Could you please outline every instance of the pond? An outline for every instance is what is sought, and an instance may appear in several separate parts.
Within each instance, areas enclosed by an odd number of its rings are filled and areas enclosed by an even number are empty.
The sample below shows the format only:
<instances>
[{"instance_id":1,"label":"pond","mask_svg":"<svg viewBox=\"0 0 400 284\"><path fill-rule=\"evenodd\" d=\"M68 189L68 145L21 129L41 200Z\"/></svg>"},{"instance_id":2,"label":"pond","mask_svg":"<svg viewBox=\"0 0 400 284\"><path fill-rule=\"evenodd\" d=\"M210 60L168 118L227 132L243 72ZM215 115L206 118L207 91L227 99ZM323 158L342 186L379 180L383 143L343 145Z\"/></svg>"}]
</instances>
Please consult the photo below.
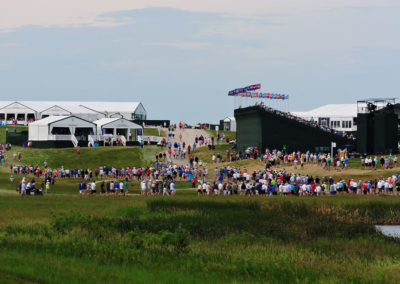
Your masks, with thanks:
<instances>
[{"instance_id":1,"label":"pond","mask_svg":"<svg viewBox=\"0 0 400 284\"><path fill-rule=\"evenodd\" d=\"M379 231L386 236L400 238L400 226L398 225L376 225L375 228Z\"/></svg>"}]
</instances>

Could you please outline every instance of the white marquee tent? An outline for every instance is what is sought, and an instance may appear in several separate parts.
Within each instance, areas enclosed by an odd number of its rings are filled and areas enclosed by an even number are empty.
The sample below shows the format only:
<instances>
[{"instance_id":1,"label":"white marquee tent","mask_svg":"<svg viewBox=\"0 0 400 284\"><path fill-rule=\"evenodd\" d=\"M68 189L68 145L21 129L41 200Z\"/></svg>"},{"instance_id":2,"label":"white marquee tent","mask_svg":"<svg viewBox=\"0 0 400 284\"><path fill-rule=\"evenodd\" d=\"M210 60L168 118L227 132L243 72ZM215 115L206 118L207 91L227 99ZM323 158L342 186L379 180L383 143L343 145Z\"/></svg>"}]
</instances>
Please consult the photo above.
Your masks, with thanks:
<instances>
[{"instance_id":1,"label":"white marquee tent","mask_svg":"<svg viewBox=\"0 0 400 284\"><path fill-rule=\"evenodd\" d=\"M140 102L89 102L55 101L0 101L0 120L9 123L17 119L17 124L26 124L50 116L67 116L71 115L82 118L86 120L93 121L106 117L122 117L129 120L133 119L144 120L147 118L147 113L143 106Z\"/></svg>"},{"instance_id":2,"label":"white marquee tent","mask_svg":"<svg viewBox=\"0 0 400 284\"><path fill-rule=\"evenodd\" d=\"M92 134L96 134L96 125L89 121L73 116L50 116L35 122L29 123L29 141L36 142L41 142L56 141L60 142L71 141L75 147L78 145L79 141L87 141L88 135Z\"/></svg>"}]
</instances>

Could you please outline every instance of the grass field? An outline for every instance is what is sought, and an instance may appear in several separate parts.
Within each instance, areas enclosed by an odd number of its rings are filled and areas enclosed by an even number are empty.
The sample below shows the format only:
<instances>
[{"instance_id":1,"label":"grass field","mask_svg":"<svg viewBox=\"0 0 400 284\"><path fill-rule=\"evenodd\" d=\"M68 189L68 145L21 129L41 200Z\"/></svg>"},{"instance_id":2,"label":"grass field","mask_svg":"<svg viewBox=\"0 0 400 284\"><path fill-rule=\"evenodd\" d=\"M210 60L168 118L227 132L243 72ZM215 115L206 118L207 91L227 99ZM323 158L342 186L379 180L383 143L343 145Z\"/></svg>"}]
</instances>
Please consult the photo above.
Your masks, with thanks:
<instances>
[{"instance_id":1,"label":"grass field","mask_svg":"<svg viewBox=\"0 0 400 284\"><path fill-rule=\"evenodd\" d=\"M387 196L283 197L279 196L269 197L232 196L228 197L198 197L196 191L189 188L190 182L177 182L177 195L173 197L140 196L138 181L129 182L130 196L79 196L77 189L77 179L58 179L48 195L40 196L18 196L15 189L22 176L16 176L16 182L10 183L8 168L4 167L0 172L0 283L189 283L400 283L400 240L385 237L373 229L374 224L400 224L400 197ZM83 149L79 157L74 149L34 150L14 149L23 153L23 163L42 164L45 158L51 167L94 168L104 164L120 167L152 164L154 152L160 149L154 146L148 146L143 150L136 147L111 147L95 149ZM322 176L347 177L390 175L400 169L370 171L362 170L356 167L345 171L325 171L316 165L306 165L304 169L286 168L290 171ZM196 150L194 155L206 162L210 163L212 153L220 153L224 158L226 149L230 149L230 144L217 145L216 151L209 151L206 147ZM225 165L245 167L250 171L264 167L258 160L245 160L231 163L209 164L212 179L212 167Z\"/></svg>"},{"instance_id":2,"label":"grass field","mask_svg":"<svg viewBox=\"0 0 400 284\"><path fill-rule=\"evenodd\" d=\"M231 141L232 140L236 139L236 132L234 131L220 131L222 130L218 131L218 134L222 135L223 134L228 137L229 137ZM215 130L205 130L211 135L215 137L217 137L217 131Z\"/></svg>"},{"instance_id":3,"label":"grass field","mask_svg":"<svg viewBox=\"0 0 400 284\"><path fill-rule=\"evenodd\" d=\"M160 136L157 128L144 128L144 135L149 136L157 136L166 137L167 135L164 130L160 130Z\"/></svg>"},{"instance_id":4,"label":"grass field","mask_svg":"<svg viewBox=\"0 0 400 284\"><path fill-rule=\"evenodd\" d=\"M146 146L143 150L139 147L100 147L96 149L90 148L81 148L81 154L77 156L77 152L75 148L49 149L25 149L22 147L13 146L12 150L6 153L9 163L35 165L43 166L43 162L46 160L50 168L57 168L63 166L67 168L89 168L93 169L97 167L104 166L124 167L131 166L142 166L153 165L154 159L154 153L160 150L157 146ZM21 163L12 160L12 156L14 152L21 152L22 156Z\"/></svg>"},{"instance_id":5,"label":"grass field","mask_svg":"<svg viewBox=\"0 0 400 284\"><path fill-rule=\"evenodd\" d=\"M193 194L180 195L179 191L176 197L140 197L80 196L69 194L51 194L41 197L20 197L10 194L1 194L0 203L0 280L9 283L78 283L124 283L128 282L143 283L226 283L256 283L395 283L400 281L400 241L379 235L371 225L385 223L400 224L400 202L398 198L380 197L358 197L348 196L309 198L276 197L270 198L245 198L241 197L217 198L198 197Z\"/></svg>"}]
</instances>

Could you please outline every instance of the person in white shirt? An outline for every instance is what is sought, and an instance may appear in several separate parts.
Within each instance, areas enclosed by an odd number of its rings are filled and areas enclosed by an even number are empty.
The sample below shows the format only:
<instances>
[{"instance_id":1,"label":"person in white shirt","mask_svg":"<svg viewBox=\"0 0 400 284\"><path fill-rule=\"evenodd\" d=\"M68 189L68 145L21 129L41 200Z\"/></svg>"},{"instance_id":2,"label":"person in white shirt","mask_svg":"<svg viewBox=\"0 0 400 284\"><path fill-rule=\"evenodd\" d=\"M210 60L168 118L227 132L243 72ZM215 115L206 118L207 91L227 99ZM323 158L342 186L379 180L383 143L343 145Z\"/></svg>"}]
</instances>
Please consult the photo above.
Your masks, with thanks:
<instances>
[{"instance_id":1,"label":"person in white shirt","mask_svg":"<svg viewBox=\"0 0 400 284\"><path fill-rule=\"evenodd\" d=\"M173 180L170 184L170 192L171 196L174 196L176 193L175 183Z\"/></svg>"},{"instance_id":2,"label":"person in white shirt","mask_svg":"<svg viewBox=\"0 0 400 284\"><path fill-rule=\"evenodd\" d=\"M94 180L91 184L91 194L95 194L96 192L96 184Z\"/></svg>"},{"instance_id":3,"label":"person in white shirt","mask_svg":"<svg viewBox=\"0 0 400 284\"><path fill-rule=\"evenodd\" d=\"M320 185L318 183L315 190L316 191L316 195L319 196L321 195L321 191L322 189Z\"/></svg>"},{"instance_id":4,"label":"person in white shirt","mask_svg":"<svg viewBox=\"0 0 400 284\"><path fill-rule=\"evenodd\" d=\"M146 181L143 179L141 182L141 195L146 195Z\"/></svg>"},{"instance_id":5,"label":"person in white shirt","mask_svg":"<svg viewBox=\"0 0 400 284\"><path fill-rule=\"evenodd\" d=\"M21 183L21 190L20 194L23 195L27 194L26 193L26 186L25 179L24 177Z\"/></svg>"},{"instance_id":6,"label":"person in white shirt","mask_svg":"<svg viewBox=\"0 0 400 284\"><path fill-rule=\"evenodd\" d=\"M218 186L218 193L221 194L223 193L223 187L222 183L219 183Z\"/></svg>"}]
</instances>

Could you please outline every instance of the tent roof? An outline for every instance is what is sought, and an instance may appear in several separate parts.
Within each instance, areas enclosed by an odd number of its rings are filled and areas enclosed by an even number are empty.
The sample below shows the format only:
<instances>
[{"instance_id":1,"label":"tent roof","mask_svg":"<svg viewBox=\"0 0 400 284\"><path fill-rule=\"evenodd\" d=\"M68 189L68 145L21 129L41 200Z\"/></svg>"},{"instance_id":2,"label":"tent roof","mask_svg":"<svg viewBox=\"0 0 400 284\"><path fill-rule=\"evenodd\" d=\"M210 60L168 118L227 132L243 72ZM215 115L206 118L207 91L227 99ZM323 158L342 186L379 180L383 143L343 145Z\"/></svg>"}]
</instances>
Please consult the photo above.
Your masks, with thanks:
<instances>
[{"instance_id":1,"label":"tent roof","mask_svg":"<svg viewBox=\"0 0 400 284\"><path fill-rule=\"evenodd\" d=\"M103 118L95 121L94 122L98 127L102 128L102 127L114 122L121 120L123 120L125 124L126 123L132 127L130 128L142 128L141 126L126 119L122 118Z\"/></svg>"},{"instance_id":2,"label":"tent roof","mask_svg":"<svg viewBox=\"0 0 400 284\"><path fill-rule=\"evenodd\" d=\"M72 118L78 120L85 122L83 123L88 123L94 126L96 125L94 123L81 118L76 116L71 115L69 116L50 116L36 121L28 124L31 125L36 126L49 125L63 120Z\"/></svg>"},{"instance_id":3,"label":"tent roof","mask_svg":"<svg viewBox=\"0 0 400 284\"><path fill-rule=\"evenodd\" d=\"M50 116L45 118L44 118L40 120L34 121L36 122L29 123L29 125L33 125L37 126L44 125L48 125L55 122L71 117L69 116Z\"/></svg>"},{"instance_id":4,"label":"tent roof","mask_svg":"<svg viewBox=\"0 0 400 284\"><path fill-rule=\"evenodd\" d=\"M99 102L91 101L93 102L83 101L0 101L0 109L15 102L20 103L39 112L44 111L54 106L58 106L72 113L80 113L103 112L125 112L134 113L140 104L140 102Z\"/></svg>"},{"instance_id":5,"label":"tent roof","mask_svg":"<svg viewBox=\"0 0 400 284\"><path fill-rule=\"evenodd\" d=\"M227 117L224 119L224 123L225 122L235 121L235 118L233 117Z\"/></svg>"},{"instance_id":6,"label":"tent roof","mask_svg":"<svg viewBox=\"0 0 400 284\"><path fill-rule=\"evenodd\" d=\"M357 115L357 104L329 104L304 112L292 112L292 114L302 117L356 117Z\"/></svg>"}]
</instances>

